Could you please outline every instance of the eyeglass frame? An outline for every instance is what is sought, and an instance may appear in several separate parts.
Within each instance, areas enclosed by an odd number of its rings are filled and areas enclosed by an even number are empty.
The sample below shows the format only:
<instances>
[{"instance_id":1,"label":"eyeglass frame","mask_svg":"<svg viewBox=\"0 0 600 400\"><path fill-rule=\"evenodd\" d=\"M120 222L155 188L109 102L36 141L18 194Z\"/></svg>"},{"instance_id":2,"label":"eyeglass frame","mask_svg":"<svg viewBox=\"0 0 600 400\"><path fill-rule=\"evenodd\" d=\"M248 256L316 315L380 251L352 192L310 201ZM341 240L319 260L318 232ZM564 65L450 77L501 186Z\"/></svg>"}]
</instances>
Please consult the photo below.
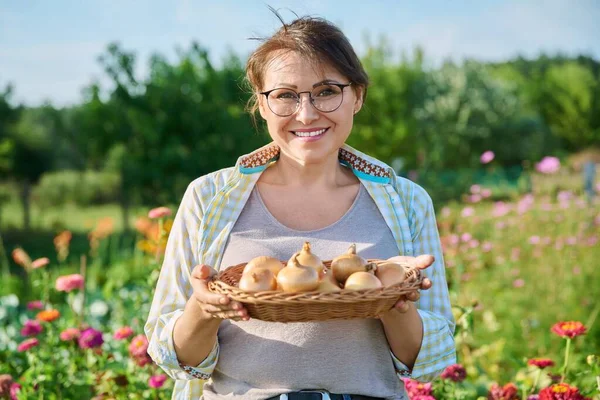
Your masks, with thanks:
<instances>
[{"instance_id":1,"label":"eyeglass frame","mask_svg":"<svg viewBox=\"0 0 600 400\"><path fill-rule=\"evenodd\" d=\"M323 82L313 87L313 90L321 86L335 86L339 87L341 91L342 99L339 105L335 109L328 111L323 111L317 108L314 103L314 99L312 96L312 91L306 91L298 92L293 89L284 87L280 87L272 89L267 91L259 92L260 95L264 95L269 109L274 114L280 117L288 117L296 113L300 109L301 101L301 94L308 93L309 99L310 104L319 112L325 113L329 113L333 112L337 110L342 106L343 100L344 88L351 86L354 83L350 82L346 84L332 82ZM285 115L278 114L274 112L269 103L268 98L269 94L276 90L280 90L282 89L286 89L296 93L297 97L296 105L296 109L292 113Z\"/></svg>"}]
</instances>

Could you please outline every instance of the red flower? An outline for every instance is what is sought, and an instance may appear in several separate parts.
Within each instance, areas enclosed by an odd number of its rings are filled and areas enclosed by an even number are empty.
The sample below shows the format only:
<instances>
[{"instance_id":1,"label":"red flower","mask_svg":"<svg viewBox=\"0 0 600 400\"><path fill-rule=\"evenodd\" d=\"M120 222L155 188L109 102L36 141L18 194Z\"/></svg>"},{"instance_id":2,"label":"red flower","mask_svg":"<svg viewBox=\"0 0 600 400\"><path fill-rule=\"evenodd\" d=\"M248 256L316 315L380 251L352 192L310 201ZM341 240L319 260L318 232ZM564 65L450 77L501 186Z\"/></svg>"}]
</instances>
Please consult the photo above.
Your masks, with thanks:
<instances>
[{"instance_id":1,"label":"red flower","mask_svg":"<svg viewBox=\"0 0 600 400\"><path fill-rule=\"evenodd\" d=\"M460 364L453 364L445 369L442 373L441 376L442 379L449 379L455 382L459 382L463 381L466 377L466 371L464 367Z\"/></svg>"},{"instance_id":2,"label":"red flower","mask_svg":"<svg viewBox=\"0 0 600 400\"><path fill-rule=\"evenodd\" d=\"M554 361L550 359L540 358L533 358L535 359L531 359L528 361L528 365L536 366L537 367L541 369L543 369L547 367L550 367L555 365Z\"/></svg>"},{"instance_id":3,"label":"red flower","mask_svg":"<svg viewBox=\"0 0 600 400\"><path fill-rule=\"evenodd\" d=\"M546 388L542 389L539 394L539 400L589 400L586 398L580 394L578 389L565 383L559 383Z\"/></svg>"},{"instance_id":4,"label":"red flower","mask_svg":"<svg viewBox=\"0 0 600 400\"><path fill-rule=\"evenodd\" d=\"M581 322L577 321L568 321L564 322L559 322L552 326L551 331L556 334L562 337L567 338L573 338L577 336L584 335L586 332L586 328Z\"/></svg>"},{"instance_id":5,"label":"red flower","mask_svg":"<svg viewBox=\"0 0 600 400\"><path fill-rule=\"evenodd\" d=\"M432 386L431 382L426 383L422 383L415 380L410 379L406 378L408 379L403 379L407 393L409 394L410 398L412 398L418 395L424 395L422 396L432 395Z\"/></svg>"},{"instance_id":6,"label":"red flower","mask_svg":"<svg viewBox=\"0 0 600 400\"><path fill-rule=\"evenodd\" d=\"M515 384L509 383L501 387L495 383L491 387L488 396L488 400L519 400L518 390Z\"/></svg>"}]
</instances>

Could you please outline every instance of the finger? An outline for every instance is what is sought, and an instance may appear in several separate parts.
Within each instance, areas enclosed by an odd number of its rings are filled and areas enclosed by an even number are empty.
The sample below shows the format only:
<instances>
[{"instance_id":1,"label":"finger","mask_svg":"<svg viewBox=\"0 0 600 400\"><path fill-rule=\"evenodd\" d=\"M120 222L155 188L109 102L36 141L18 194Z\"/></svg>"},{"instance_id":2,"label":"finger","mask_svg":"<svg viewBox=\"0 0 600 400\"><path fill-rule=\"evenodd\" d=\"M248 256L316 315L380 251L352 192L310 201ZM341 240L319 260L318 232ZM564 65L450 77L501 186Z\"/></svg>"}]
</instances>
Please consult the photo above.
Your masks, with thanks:
<instances>
[{"instance_id":1,"label":"finger","mask_svg":"<svg viewBox=\"0 0 600 400\"><path fill-rule=\"evenodd\" d=\"M409 309L409 305L406 301L402 300L400 300L395 304L395 308L400 312L404 313L408 311Z\"/></svg>"},{"instance_id":2,"label":"finger","mask_svg":"<svg viewBox=\"0 0 600 400\"><path fill-rule=\"evenodd\" d=\"M421 288L422 290L426 290L432 287L432 281L428 278L424 278L421 284Z\"/></svg>"},{"instance_id":3,"label":"finger","mask_svg":"<svg viewBox=\"0 0 600 400\"><path fill-rule=\"evenodd\" d=\"M432 265L436 258L432 255L426 254L424 255L420 255L414 259L414 266L420 269L423 269L428 267Z\"/></svg>"},{"instance_id":4,"label":"finger","mask_svg":"<svg viewBox=\"0 0 600 400\"><path fill-rule=\"evenodd\" d=\"M393 256L395 257L388 258L387 261L399 263L405 265L412 265L415 259L414 257L408 256Z\"/></svg>"},{"instance_id":5,"label":"finger","mask_svg":"<svg viewBox=\"0 0 600 400\"><path fill-rule=\"evenodd\" d=\"M209 290L206 281L201 280L192 278L191 280L191 284L194 292L194 296L198 302L207 304L220 305L225 305L229 304L231 300L228 296L221 294L214 293Z\"/></svg>"},{"instance_id":6,"label":"finger","mask_svg":"<svg viewBox=\"0 0 600 400\"><path fill-rule=\"evenodd\" d=\"M412 292L407 294L406 297L407 300L414 302L420 299L420 294L418 291L414 291Z\"/></svg>"}]
</instances>

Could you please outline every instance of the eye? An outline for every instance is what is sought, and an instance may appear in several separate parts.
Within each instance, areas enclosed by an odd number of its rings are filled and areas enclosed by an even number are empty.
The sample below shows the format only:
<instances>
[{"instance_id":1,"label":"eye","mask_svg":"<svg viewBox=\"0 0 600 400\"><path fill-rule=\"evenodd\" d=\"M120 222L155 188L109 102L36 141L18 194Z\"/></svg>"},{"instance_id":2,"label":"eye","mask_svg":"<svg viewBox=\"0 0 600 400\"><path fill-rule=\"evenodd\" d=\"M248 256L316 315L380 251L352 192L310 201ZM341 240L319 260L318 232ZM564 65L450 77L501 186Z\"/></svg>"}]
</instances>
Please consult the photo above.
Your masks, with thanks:
<instances>
[{"instance_id":1,"label":"eye","mask_svg":"<svg viewBox=\"0 0 600 400\"><path fill-rule=\"evenodd\" d=\"M279 100L293 100L297 99L297 96L295 92L287 90L276 90L271 94L271 98L272 97Z\"/></svg>"},{"instance_id":2,"label":"eye","mask_svg":"<svg viewBox=\"0 0 600 400\"><path fill-rule=\"evenodd\" d=\"M336 86L332 86L329 85L317 88L314 92L314 97L326 97L338 95L340 93L340 89Z\"/></svg>"}]
</instances>

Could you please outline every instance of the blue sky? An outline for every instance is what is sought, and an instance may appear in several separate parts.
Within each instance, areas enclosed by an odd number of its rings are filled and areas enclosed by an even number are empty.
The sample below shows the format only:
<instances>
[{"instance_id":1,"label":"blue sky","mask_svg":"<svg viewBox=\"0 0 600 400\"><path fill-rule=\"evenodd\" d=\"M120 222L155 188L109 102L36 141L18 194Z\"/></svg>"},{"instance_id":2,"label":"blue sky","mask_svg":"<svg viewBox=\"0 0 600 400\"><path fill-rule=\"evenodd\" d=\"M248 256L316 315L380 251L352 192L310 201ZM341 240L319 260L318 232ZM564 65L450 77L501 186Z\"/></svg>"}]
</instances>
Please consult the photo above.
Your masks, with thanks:
<instances>
[{"instance_id":1,"label":"blue sky","mask_svg":"<svg viewBox=\"0 0 600 400\"><path fill-rule=\"evenodd\" d=\"M303 1L277 0L264 1L246 0L174 0L170 1L104 0L69 1L59 0L0 0L0 88L11 82L15 87L14 101L36 106L46 100L60 106L80 101L82 88L95 80L106 82L97 60L109 42L117 41L138 55L137 73L142 77L147 71L146 64L150 54L157 52L174 59L176 47L187 47L193 39L209 50L211 58L217 64L229 48L244 58L256 44L247 37L272 33L278 26L278 21L267 8L267 4L280 9L287 21L293 18L287 7L301 15L308 14L324 17L341 26L359 53L365 50L367 34L374 38L384 34L398 51L409 51L417 45L423 46L428 64L433 65L448 57L457 60L468 57L484 60L501 60L521 54L532 58L541 52L573 54L584 53L600 59L600 0L509 0L433 1L381 0L361 1L307 0Z\"/></svg>"}]
</instances>

